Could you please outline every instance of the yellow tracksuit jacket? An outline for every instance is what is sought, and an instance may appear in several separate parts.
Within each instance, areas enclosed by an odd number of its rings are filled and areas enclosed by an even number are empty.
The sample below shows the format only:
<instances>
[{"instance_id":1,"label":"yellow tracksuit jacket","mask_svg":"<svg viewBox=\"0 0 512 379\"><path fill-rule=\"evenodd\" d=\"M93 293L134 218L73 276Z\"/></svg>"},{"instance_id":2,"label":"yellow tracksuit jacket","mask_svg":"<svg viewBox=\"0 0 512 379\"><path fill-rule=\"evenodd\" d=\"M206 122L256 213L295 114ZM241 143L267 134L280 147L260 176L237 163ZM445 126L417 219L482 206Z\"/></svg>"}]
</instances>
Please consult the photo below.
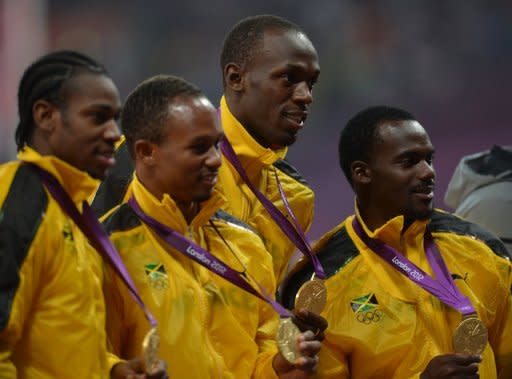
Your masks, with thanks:
<instances>
[{"instance_id":1,"label":"yellow tracksuit jacket","mask_svg":"<svg viewBox=\"0 0 512 379\"><path fill-rule=\"evenodd\" d=\"M123 204L108 215L104 221L106 227L136 285L143 300L159 323L160 345L160 357L167 362L171 378L203 379L212 378L271 378L276 377L272 367L272 360L277 351L275 340L278 317L271 307L261 300L226 281L171 247L157 236L146 224L142 223L127 204ZM246 270L249 276L273 294L275 286L270 255L265 250L260 238L240 222L222 212L217 212L222 200L217 195L204 204L189 226L171 198L167 194L160 202L135 178L131 185L131 190L144 212L195 242L235 269L241 271ZM140 357L142 341L150 326L143 313L116 275L108 267L105 282L105 293L107 308L107 331L113 352L120 358ZM215 224L224 241L210 224L210 220ZM109 365L115 364L117 360L113 356Z\"/></svg>"},{"instance_id":2,"label":"yellow tracksuit jacket","mask_svg":"<svg viewBox=\"0 0 512 379\"><path fill-rule=\"evenodd\" d=\"M275 151L264 147L258 144L233 115L228 108L224 96L220 104L222 125L225 134L252 182L264 195L287 216L287 211L280 196L275 175L277 174L292 209L305 231L309 230L313 220L314 202L314 194L294 167L284 160L287 149ZM219 172L219 189L228 200L226 211L231 214L254 227L262 238L267 249L272 255L274 269L278 283L281 281L292 253L297 250L293 244L279 228L230 163L224 158L222 167Z\"/></svg>"},{"instance_id":3,"label":"yellow tracksuit jacket","mask_svg":"<svg viewBox=\"0 0 512 379\"><path fill-rule=\"evenodd\" d=\"M341 224L322 237L315 249L329 275L326 281L328 296L326 308L322 314L328 321L329 325L321 352L317 378L388 379L417 378L434 356L453 352L452 341L453 332L461 319L461 314L449 307L401 274L368 248L357 236L352 227L352 215ZM443 212L435 211L429 225L438 248L458 288L470 299L480 318L488 328L489 338L479 369L481 379L512 378L512 339L511 266L504 247L496 238L475 225ZM423 270L432 275L423 247L423 236L427 222L416 221L401 235L404 217L398 216L371 233L360 219L369 237L379 239L398 250ZM290 277L284 293L284 302L290 304L299 285L309 278L312 268L305 266Z\"/></svg>"},{"instance_id":4,"label":"yellow tracksuit jacket","mask_svg":"<svg viewBox=\"0 0 512 379\"><path fill-rule=\"evenodd\" d=\"M287 148L276 151L260 146L230 112L223 96L220 104L222 125L224 132L251 180L260 191L286 215L286 209L281 199L274 173L277 173L291 207L304 230L308 231L312 223L314 207L314 194L298 171L284 159ZM285 273L289 259L296 248L278 227L229 162L223 156L223 163L219 171L219 176L216 188L222 193L227 201L223 207L227 212L252 226L264 241L266 249L271 253L277 282L279 283ZM123 142L116 153L116 164L100 187L93 203L93 208L98 216L104 215L113 207L127 200L131 193L128 184L132 180L133 164L130 158L125 144Z\"/></svg>"},{"instance_id":5,"label":"yellow tracksuit jacket","mask_svg":"<svg viewBox=\"0 0 512 379\"><path fill-rule=\"evenodd\" d=\"M26 148L18 156L19 160L0 165L0 202L2 209L0 220L0 378L28 378L33 379L72 378L95 379L108 377L106 354L105 317L101 281L101 264L100 257L86 248L85 237L48 193L37 175L21 162L31 162L47 170L55 176L77 205L88 198L98 183L83 172L52 156L42 156L30 148Z\"/></svg>"}]
</instances>

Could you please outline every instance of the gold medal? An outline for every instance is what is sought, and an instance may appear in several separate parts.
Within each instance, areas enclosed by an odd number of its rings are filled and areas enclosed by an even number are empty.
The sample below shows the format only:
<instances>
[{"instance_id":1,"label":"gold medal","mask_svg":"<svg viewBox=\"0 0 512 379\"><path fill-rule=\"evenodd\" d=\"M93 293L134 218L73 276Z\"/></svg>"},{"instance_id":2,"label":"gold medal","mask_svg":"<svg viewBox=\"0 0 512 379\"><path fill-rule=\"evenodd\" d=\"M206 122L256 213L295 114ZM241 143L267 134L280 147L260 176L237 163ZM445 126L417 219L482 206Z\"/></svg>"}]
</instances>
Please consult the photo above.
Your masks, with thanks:
<instances>
[{"instance_id":1,"label":"gold medal","mask_svg":"<svg viewBox=\"0 0 512 379\"><path fill-rule=\"evenodd\" d=\"M297 342L297 338L301 333L297 326L295 325L290 317L280 318L279 326L276 338L279 349L282 354L289 363L294 364L300 356L298 349Z\"/></svg>"},{"instance_id":2,"label":"gold medal","mask_svg":"<svg viewBox=\"0 0 512 379\"><path fill-rule=\"evenodd\" d=\"M325 306L327 298L327 293L325 285L323 280L317 279L311 279L303 284L298 291L295 298L295 310L300 310L298 309L304 308L311 312L319 315L323 310Z\"/></svg>"},{"instance_id":3,"label":"gold medal","mask_svg":"<svg viewBox=\"0 0 512 379\"><path fill-rule=\"evenodd\" d=\"M484 350L487 344L488 336L487 328L481 320L476 317L477 316L473 314L466 317L464 317L455 330L453 338L453 343L455 352L476 355L480 355Z\"/></svg>"},{"instance_id":4,"label":"gold medal","mask_svg":"<svg viewBox=\"0 0 512 379\"><path fill-rule=\"evenodd\" d=\"M158 355L160 342L160 338L156 328L151 328L144 338L142 345L144 369L147 374L154 374L158 367Z\"/></svg>"}]
</instances>

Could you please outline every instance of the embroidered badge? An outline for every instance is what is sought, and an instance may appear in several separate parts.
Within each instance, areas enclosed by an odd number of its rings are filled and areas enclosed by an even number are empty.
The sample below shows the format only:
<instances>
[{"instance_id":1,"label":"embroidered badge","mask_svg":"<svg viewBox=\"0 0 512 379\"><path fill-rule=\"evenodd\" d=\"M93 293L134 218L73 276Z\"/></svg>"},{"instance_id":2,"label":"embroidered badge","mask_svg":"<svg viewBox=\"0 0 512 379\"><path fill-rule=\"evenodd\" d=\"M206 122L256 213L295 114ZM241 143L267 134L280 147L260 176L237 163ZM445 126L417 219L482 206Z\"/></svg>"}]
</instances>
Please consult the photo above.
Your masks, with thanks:
<instances>
[{"instance_id":1,"label":"embroidered badge","mask_svg":"<svg viewBox=\"0 0 512 379\"><path fill-rule=\"evenodd\" d=\"M149 283L153 288L158 289L168 289L168 277L167 273L163 264L159 263L151 263L144 266L145 272L148 279Z\"/></svg>"},{"instance_id":2,"label":"embroidered badge","mask_svg":"<svg viewBox=\"0 0 512 379\"><path fill-rule=\"evenodd\" d=\"M351 308L355 314L357 321L362 323L369 324L372 322L378 322L382 319L383 315L382 311L378 307L379 305L376 296L372 293L356 298L351 301Z\"/></svg>"}]
</instances>

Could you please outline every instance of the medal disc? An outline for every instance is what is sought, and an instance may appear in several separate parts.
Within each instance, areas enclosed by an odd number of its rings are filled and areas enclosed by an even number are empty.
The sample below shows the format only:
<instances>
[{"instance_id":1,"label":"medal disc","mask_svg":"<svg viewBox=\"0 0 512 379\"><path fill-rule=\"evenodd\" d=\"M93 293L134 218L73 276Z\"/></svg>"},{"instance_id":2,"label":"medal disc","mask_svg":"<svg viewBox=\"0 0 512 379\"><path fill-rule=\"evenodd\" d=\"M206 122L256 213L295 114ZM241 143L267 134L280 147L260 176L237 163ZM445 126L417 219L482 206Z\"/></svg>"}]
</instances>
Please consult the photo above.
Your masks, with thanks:
<instances>
[{"instance_id":1,"label":"medal disc","mask_svg":"<svg viewBox=\"0 0 512 379\"><path fill-rule=\"evenodd\" d=\"M454 349L456 353L463 353L475 355L480 355L485 348L488 340L488 334L487 329L481 320L474 316L471 316L463 319L462 320L455 330L453 340Z\"/></svg>"},{"instance_id":2,"label":"medal disc","mask_svg":"<svg viewBox=\"0 0 512 379\"><path fill-rule=\"evenodd\" d=\"M160 340L158 333L156 328L152 328L145 336L142 344L143 358L144 367L147 374L152 374L157 369L159 358L158 360L158 355Z\"/></svg>"},{"instance_id":3,"label":"medal disc","mask_svg":"<svg viewBox=\"0 0 512 379\"><path fill-rule=\"evenodd\" d=\"M289 363L294 364L300 356L297 345L297 336L301 333L297 326L293 322L291 318L287 317L288 318L280 318L279 326L276 338L279 349L282 354Z\"/></svg>"},{"instance_id":4,"label":"medal disc","mask_svg":"<svg viewBox=\"0 0 512 379\"><path fill-rule=\"evenodd\" d=\"M327 293L325 285L323 280L313 279L306 282L301 286L296 295L295 300L295 310L300 310L298 309L304 308L316 314L320 314L323 310L325 306L327 298Z\"/></svg>"}]
</instances>

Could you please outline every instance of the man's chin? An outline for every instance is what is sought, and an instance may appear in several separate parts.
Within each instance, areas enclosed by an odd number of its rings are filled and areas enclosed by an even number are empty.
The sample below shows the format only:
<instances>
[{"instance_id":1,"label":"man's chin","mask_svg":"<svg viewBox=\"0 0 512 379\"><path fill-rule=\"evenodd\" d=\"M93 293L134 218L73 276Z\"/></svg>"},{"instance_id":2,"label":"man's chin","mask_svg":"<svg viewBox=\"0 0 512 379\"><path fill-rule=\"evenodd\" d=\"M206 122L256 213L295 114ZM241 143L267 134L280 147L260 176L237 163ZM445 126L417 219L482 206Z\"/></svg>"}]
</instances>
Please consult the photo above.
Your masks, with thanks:
<instances>
[{"instance_id":1,"label":"man's chin","mask_svg":"<svg viewBox=\"0 0 512 379\"><path fill-rule=\"evenodd\" d=\"M194 199L194 202L201 203L207 201L211 198L213 193L213 188L209 193L201 194L197 195Z\"/></svg>"},{"instance_id":2,"label":"man's chin","mask_svg":"<svg viewBox=\"0 0 512 379\"><path fill-rule=\"evenodd\" d=\"M433 211L433 207L428 208L423 210L417 210L412 213L412 217L411 218L415 220L422 220L420 221L428 220L431 218Z\"/></svg>"},{"instance_id":3,"label":"man's chin","mask_svg":"<svg viewBox=\"0 0 512 379\"><path fill-rule=\"evenodd\" d=\"M86 172L93 178L97 180L103 180L107 177L108 171L109 170L107 170L103 172L97 172L89 170L89 171Z\"/></svg>"}]
</instances>

